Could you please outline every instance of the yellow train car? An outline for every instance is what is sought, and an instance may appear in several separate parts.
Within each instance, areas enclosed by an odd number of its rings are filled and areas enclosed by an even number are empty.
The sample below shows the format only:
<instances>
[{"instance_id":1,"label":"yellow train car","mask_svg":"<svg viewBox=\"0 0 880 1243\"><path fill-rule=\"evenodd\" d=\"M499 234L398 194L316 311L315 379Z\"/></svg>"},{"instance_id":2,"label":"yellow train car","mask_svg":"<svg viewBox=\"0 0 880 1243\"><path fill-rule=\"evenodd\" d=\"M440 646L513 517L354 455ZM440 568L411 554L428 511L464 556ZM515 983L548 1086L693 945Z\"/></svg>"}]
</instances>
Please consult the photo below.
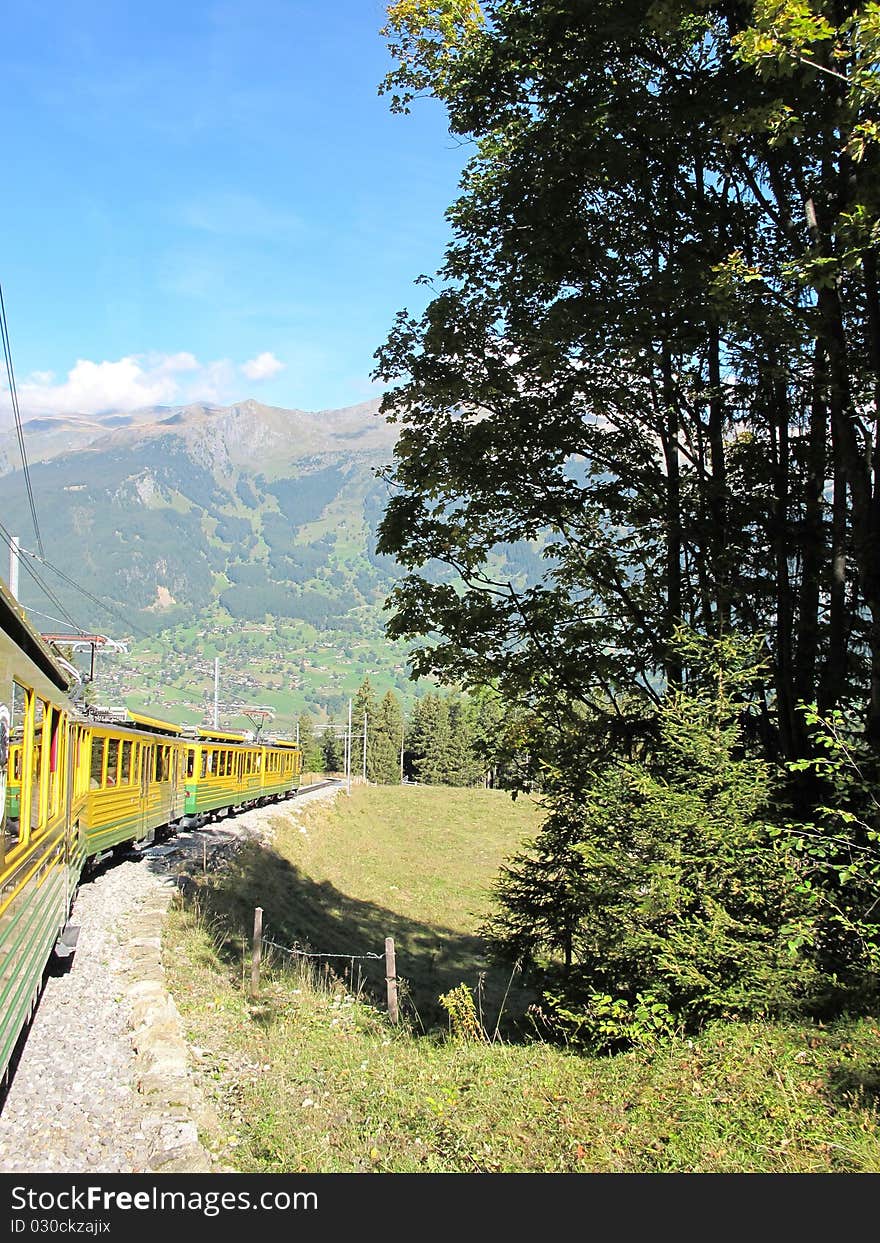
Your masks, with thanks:
<instances>
[{"instance_id":1,"label":"yellow train car","mask_svg":"<svg viewBox=\"0 0 880 1243\"><path fill-rule=\"evenodd\" d=\"M67 694L77 672L53 653L0 582L0 951L0 1080L4 1075L38 998L44 972L53 948L63 955L73 951L77 932L68 922L74 895L85 867L121 845L144 845L163 833L239 809L290 796L298 788L302 766L301 750L291 742L251 739L242 734L192 729L119 709L84 709Z\"/></svg>"},{"instance_id":2,"label":"yellow train car","mask_svg":"<svg viewBox=\"0 0 880 1243\"><path fill-rule=\"evenodd\" d=\"M15 600L0 583L0 852L0 1078L5 1074L11 1055L38 998L45 966L54 946L64 946L65 927L86 854L82 816L84 801L83 730L72 719L74 709L68 695L72 679L27 620ZM13 781L9 781L10 760L13 766Z\"/></svg>"},{"instance_id":3,"label":"yellow train car","mask_svg":"<svg viewBox=\"0 0 880 1243\"><path fill-rule=\"evenodd\" d=\"M295 743L284 741L273 741L263 746L263 759L261 771L261 794L263 798L276 799L288 796L299 788L302 771L302 752Z\"/></svg>"},{"instance_id":4,"label":"yellow train car","mask_svg":"<svg viewBox=\"0 0 880 1243\"><path fill-rule=\"evenodd\" d=\"M119 720L102 719L99 712L96 720L89 720L84 729L88 769L88 788L84 818L87 856L93 856L123 844L145 845L154 840L159 830L171 830L183 819L185 798L184 772L185 750L179 726L126 712Z\"/></svg>"},{"instance_id":5,"label":"yellow train car","mask_svg":"<svg viewBox=\"0 0 880 1243\"><path fill-rule=\"evenodd\" d=\"M187 742L186 775L186 815L188 823L201 823L222 813L289 796L298 789L302 768L302 752L294 743L249 740L244 734L203 729Z\"/></svg>"}]
</instances>

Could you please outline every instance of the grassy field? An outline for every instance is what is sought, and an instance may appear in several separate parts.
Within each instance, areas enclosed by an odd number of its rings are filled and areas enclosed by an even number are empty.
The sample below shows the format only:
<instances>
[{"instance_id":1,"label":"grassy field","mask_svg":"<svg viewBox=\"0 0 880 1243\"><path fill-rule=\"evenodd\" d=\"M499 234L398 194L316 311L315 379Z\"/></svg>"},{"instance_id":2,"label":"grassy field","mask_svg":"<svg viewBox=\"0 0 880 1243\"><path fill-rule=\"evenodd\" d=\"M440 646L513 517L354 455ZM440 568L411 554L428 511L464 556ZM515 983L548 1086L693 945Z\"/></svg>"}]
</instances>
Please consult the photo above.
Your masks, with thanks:
<instances>
[{"instance_id":1,"label":"grassy field","mask_svg":"<svg viewBox=\"0 0 880 1243\"><path fill-rule=\"evenodd\" d=\"M534 998L507 969L491 964L475 931L489 907L489 888L503 860L540 825L541 813L535 802L493 790L459 790L416 786L354 787L351 799L340 795L333 807L306 809L294 820L279 813L273 851L247 850L230 876L200 895L204 912L245 937L252 927L254 906L262 906L267 937L286 948L294 944L327 954L382 955L386 936L394 938L403 1009L419 1031L446 1024L446 1013L438 1003L439 995L464 982L477 991L485 1023L508 1030ZM357 958L353 983L377 998L384 998L384 961ZM350 969L350 963L333 961L339 971Z\"/></svg>"},{"instance_id":2,"label":"grassy field","mask_svg":"<svg viewBox=\"0 0 880 1243\"><path fill-rule=\"evenodd\" d=\"M351 801L341 796L332 810L303 810L295 822L279 811L274 849L243 851L229 868L203 878L174 906L166 929L165 958L169 984L181 1009L203 1082L215 1101L221 1124L210 1140L230 1166L246 1171L505 1172L877 1172L880 1168L877 1103L880 1092L880 1024L863 1018L830 1026L760 1023L713 1026L696 1040L674 1040L658 1050L591 1059L520 1036L492 1039L496 1014L488 981L483 991L484 1031L451 1033L439 1023L438 995L465 981L474 997L483 959L475 933L498 862L537 824L538 810L490 791L354 789ZM410 989L409 1021L395 1029L356 980L324 975L315 959L285 968L282 954L264 975L258 999L249 999L247 936L254 904L265 907L269 935L280 943L342 953L380 950L384 935L394 935Z\"/></svg>"}]
</instances>

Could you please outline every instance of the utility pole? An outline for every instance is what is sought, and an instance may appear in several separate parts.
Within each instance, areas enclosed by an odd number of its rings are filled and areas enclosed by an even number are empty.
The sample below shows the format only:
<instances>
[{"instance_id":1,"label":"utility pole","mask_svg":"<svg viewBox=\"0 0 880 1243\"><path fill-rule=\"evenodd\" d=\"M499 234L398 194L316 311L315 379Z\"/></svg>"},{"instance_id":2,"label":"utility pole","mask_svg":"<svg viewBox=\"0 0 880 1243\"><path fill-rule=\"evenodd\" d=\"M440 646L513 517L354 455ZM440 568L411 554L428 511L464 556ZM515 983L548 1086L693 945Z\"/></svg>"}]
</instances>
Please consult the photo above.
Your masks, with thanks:
<instances>
[{"instance_id":1,"label":"utility pole","mask_svg":"<svg viewBox=\"0 0 880 1243\"><path fill-rule=\"evenodd\" d=\"M346 742L346 763L347 793L350 798L351 792L351 757L352 753L351 749L352 733L352 700L349 698L348 707L348 726Z\"/></svg>"},{"instance_id":2,"label":"utility pole","mask_svg":"<svg viewBox=\"0 0 880 1243\"><path fill-rule=\"evenodd\" d=\"M295 726L295 739L297 747L299 747L300 741L300 725L299 718L297 718Z\"/></svg>"},{"instance_id":3,"label":"utility pole","mask_svg":"<svg viewBox=\"0 0 880 1243\"><path fill-rule=\"evenodd\" d=\"M9 582L10 593L18 601L19 587L19 573L20 557L19 550L20 544L18 536L10 536L10 545Z\"/></svg>"},{"instance_id":4,"label":"utility pole","mask_svg":"<svg viewBox=\"0 0 880 1243\"><path fill-rule=\"evenodd\" d=\"M405 726L402 721L401 732L400 763L400 774L401 784L403 784L404 778L404 750Z\"/></svg>"},{"instance_id":5,"label":"utility pole","mask_svg":"<svg viewBox=\"0 0 880 1243\"><path fill-rule=\"evenodd\" d=\"M213 720L213 726L216 731L219 725L219 657L214 657L214 697Z\"/></svg>"},{"instance_id":6,"label":"utility pole","mask_svg":"<svg viewBox=\"0 0 880 1243\"><path fill-rule=\"evenodd\" d=\"M365 710L364 714L363 725L363 762L362 760L363 778L364 782L366 783L367 770L367 714Z\"/></svg>"}]
</instances>

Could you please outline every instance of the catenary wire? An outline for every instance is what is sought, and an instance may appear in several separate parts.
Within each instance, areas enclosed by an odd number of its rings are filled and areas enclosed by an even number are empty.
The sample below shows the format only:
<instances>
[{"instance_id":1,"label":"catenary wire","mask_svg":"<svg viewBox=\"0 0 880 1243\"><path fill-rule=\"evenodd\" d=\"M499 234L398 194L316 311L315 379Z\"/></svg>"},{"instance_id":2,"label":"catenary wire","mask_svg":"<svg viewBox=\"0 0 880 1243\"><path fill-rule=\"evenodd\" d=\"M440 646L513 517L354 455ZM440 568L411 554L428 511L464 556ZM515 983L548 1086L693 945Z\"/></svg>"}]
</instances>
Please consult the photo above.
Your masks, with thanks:
<instances>
[{"instance_id":1,"label":"catenary wire","mask_svg":"<svg viewBox=\"0 0 880 1243\"><path fill-rule=\"evenodd\" d=\"M10 393L26 488L31 511L37 544L42 556L44 551L37 515L35 502L26 450L20 410L14 374L5 307L1 284L0 286L0 334L1 332Z\"/></svg>"},{"instance_id":2,"label":"catenary wire","mask_svg":"<svg viewBox=\"0 0 880 1243\"><path fill-rule=\"evenodd\" d=\"M19 558L19 562L39 588L66 619L66 623L80 634L86 634L85 630L73 619L63 603L29 563ZM0 523L0 536L12 553L14 548L12 538L8 531ZM20 554L23 550L19 546L15 551Z\"/></svg>"},{"instance_id":3,"label":"catenary wire","mask_svg":"<svg viewBox=\"0 0 880 1243\"><path fill-rule=\"evenodd\" d=\"M145 638L152 637L149 633L133 623L119 610L89 591L58 567L48 561L45 557L25 548L21 548L21 552L37 561L55 573L69 586L80 593L107 613L122 621L127 628Z\"/></svg>"}]
</instances>

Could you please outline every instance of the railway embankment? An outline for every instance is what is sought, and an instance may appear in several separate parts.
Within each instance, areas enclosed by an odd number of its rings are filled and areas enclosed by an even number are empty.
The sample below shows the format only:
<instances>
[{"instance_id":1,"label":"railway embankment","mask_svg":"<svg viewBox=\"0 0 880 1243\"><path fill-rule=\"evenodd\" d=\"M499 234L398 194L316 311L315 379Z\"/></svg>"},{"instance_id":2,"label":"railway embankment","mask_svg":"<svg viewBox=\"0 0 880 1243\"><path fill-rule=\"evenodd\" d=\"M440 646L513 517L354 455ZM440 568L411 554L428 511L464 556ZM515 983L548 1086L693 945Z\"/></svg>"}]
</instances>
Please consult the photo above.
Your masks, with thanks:
<instances>
[{"instance_id":1,"label":"railway embankment","mask_svg":"<svg viewBox=\"0 0 880 1243\"><path fill-rule=\"evenodd\" d=\"M299 793L296 799L255 809L177 837L118 862L107 863L79 887L71 919L81 929L76 952L66 968L51 969L0 1109L0 1173L64 1172L73 1173L211 1172L223 1170L201 1139L212 1136L214 1117L191 1072L193 1055L186 1042L176 1005L167 988L161 960L162 925L172 896L191 872L218 866L246 840L270 840L272 818L295 812L299 802L336 797L338 786Z\"/></svg>"}]
</instances>

